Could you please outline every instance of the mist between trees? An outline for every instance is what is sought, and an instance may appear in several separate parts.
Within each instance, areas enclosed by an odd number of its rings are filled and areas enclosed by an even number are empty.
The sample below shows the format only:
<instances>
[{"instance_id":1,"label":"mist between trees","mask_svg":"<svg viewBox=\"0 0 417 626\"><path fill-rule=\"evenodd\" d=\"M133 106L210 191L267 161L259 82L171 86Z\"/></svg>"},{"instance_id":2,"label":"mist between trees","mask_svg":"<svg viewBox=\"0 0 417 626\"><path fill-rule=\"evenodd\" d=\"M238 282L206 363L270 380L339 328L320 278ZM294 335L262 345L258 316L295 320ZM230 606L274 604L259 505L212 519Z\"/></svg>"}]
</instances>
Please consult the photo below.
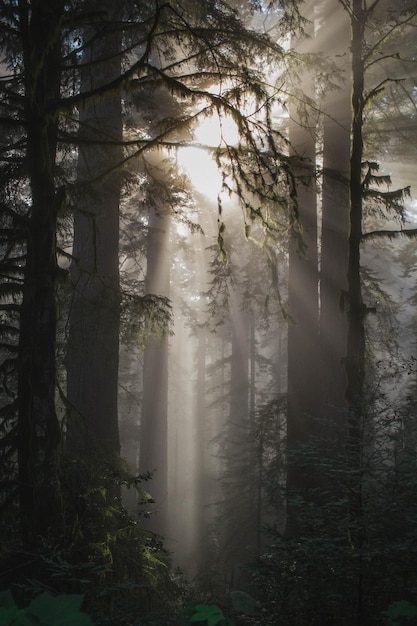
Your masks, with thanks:
<instances>
[{"instance_id":1,"label":"mist between trees","mask_svg":"<svg viewBox=\"0 0 417 626\"><path fill-rule=\"evenodd\" d=\"M415 34L417 23L415 2L378 0L264 1L183 0L145 3L134 0L1 0L0 331L0 582L0 623L11 624L24 615L47 624L64 624L52 593L77 624L155 624L353 625L414 623L417 613L416 403L415 328L417 85Z\"/></svg>"}]
</instances>

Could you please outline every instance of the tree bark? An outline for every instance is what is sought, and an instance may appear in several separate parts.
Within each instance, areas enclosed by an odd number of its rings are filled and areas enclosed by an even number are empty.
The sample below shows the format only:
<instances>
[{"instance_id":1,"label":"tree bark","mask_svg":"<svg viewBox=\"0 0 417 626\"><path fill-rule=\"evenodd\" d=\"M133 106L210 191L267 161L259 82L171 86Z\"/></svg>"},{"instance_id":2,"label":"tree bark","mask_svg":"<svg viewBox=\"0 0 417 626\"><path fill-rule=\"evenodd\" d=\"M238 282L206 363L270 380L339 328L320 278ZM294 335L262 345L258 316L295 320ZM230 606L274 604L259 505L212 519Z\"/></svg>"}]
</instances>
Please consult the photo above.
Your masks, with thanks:
<instances>
[{"instance_id":1,"label":"tree bark","mask_svg":"<svg viewBox=\"0 0 417 626\"><path fill-rule=\"evenodd\" d=\"M351 124L349 48L350 42L350 28L348 15L340 3L330 2L324 2L324 21L318 36L320 40L320 48L330 55L344 73L344 81L336 91L329 91L324 103L323 136L323 179L322 214L320 293L321 392L326 435L331 445L336 444L338 451L342 450L346 419L346 404L345 400L346 382L344 359L346 355L347 335L346 296L348 287L347 278L349 251L348 243L349 227L349 208L350 204L349 189L350 134Z\"/></svg>"},{"instance_id":2,"label":"tree bark","mask_svg":"<svg viewBox=\"0 0 417 626\"><path fill-rule=\"evenodd\" d=\"M362 298L360 267L360 247L362 235L362 199L363 195L362 182L364 83L364 72L362 56L362 49L364 42L364 29L366 22L366 11L362 8L363 0L352 0L352 73L353 81L352 104L353 113L352 134L352 151L350 165L350 195L351 199L350 216L348 283L348 318L349 322L346 364L347 383L346 396L349 411L348 428L348 446L352 456L350 460L353 469L358 470L360 465L360 451L362 444L362 425L365 345L364 322L364 306Z\"/></svg>"},{"instance_id":3,"label":"tree bark","mask_svg":"<svg viewBox=\"0 0 417 626\"><path fill-rule=\"evenodd\" d=\"M60 438L60 430L55 407L56 280L57 274L55 239L60 200L55 185L55 169L58 123L57 104L60 92L61 64L60 36L64 7L63 0L19 0L25 76L25 113L27 133L27 168L31 188L32 204L27 229L27 250L20 320L18 391L18 447L20 518L23 543L26 547L36 545L38 537L59 536L62 529L58 472L58 449Z\"/></svg>"},{"instance_id":4,"label":"tree bark","mask_svg":"<svg viewBox=\"0 0 417 626\"><path fill-rule=\"evenodd\" d=\"M363 141L364 77L363 49L364 43L364 32L367 16L362 0L352 0L351 24L352 28L352 77L353 81L352 104L353 113L352 134L352 150L350 166L350 194L351 200L350 215L348 283L348 333L347 352L345 364L347 378L346 399L348 406L347 459L348 463L348 492L350 535L351 546L357 551L358 572L356 605L357 609L356 624L363 624L363 583L362 546L364 540L362 490L362 467L364 420L365 340L364 321L365 308L362 297L360 263L360 249L362 234L362 201L363 197L362 176Z\"/></svg>"},{"instance_id":5,"label":"tree bark","mask_svg":"<svg viewBox=\"0 0 417 626\"><path fill-rule=\"evenodd\" d=\"M121 184L118 169L122 157L120 145L122 131L120 95L116 93L98 99L88 98L80 107L79 120L81 141L78 160L78 180L80 188L74 219L73 261L71 267L73 293L71 305L67 360L67 395L71 407L67 429L67 450L77 454L93 455L93 450L120 454L117 401L118 385L120 306L119 271L119 209ZM83 63L81 92L87 93L116 79L120 73L120 35L113 26L117 11L110 2L100 4L100 10L107 9L106 20L85 30L85 48Z\"/></svg>"}]
</instances>

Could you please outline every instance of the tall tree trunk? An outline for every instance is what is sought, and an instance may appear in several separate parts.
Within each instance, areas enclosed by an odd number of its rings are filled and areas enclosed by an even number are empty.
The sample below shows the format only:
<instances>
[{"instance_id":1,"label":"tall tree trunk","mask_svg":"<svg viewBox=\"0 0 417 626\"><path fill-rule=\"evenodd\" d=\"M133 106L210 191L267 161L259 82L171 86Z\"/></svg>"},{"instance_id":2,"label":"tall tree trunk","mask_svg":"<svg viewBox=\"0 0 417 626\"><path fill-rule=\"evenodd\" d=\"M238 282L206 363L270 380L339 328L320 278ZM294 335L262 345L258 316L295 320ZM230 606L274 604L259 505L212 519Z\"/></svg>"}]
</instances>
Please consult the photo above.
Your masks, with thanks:
<instances>
[{"instance_id":1,"label":"tall tree trunk","mask_svg":"<svg viewBox=\"0 0 417 626\"><path fill-rule=\"evenodd\" d=\"M364 29L366 21L366 12L363 8L363 0L352 0L352 69L353 85L352 102L353 114L352 137L352 148L350 176L350 192L351 198L350 219L348 280L348 302L349 306L348 315L349 324L348 335L348 346L346 362L347 384L346 397L348 404L349 416L348 443L353 455L353 467L358 468L360 463L360 457L363 404L364 364L365 339L364 334L364 306L362 298L360 268L360 247L362 235L362 172L363 138L364 77L362 54L362 49L364 42Z\"/></svg>"},{"instance_id":2,"label":"tall tree trunk","mask_svg":"<svg viewBox=\"0 0 417 626\"><path fill-rule=\"evenodd\" d=\"M353 81L352 102L353 115L352 132L352 149L350 165L350 220L348 282L348 332L347 353L345 363L347 379L346 398L348 406L348 420L347 451L349 478L348 490L350 522L352 526L351 541L359 556L358 568L357 603L357 625L362 624L363 585L362 556L363 531L362 526L362 487L361 464L363 445L364 377L365 373L364 362L365 358L364 305L362 298L360 267L360 249L362 234L362 200L363 196L362 181L364 88L364 64L363 59L364 33L367 17L363 0L352 0L351 26L352 30L352 77Z\"/></svg>"},{"instance_id":3,"label":"tall tree trunk","mask_svg":"<svg viewBox=\"0 0 417 626\"><path fill-rule=\"evenodd\" d=\"M143 372L143 391L140 444L140 471L144 473L150 471L155 471L149 489L156 504L149 509L154 512L148 526L155 532L162 536L166 535L168 510L167 504L168 406L168 337L165 333L163 337L149 336L144 353ZM170 217L169 209L164 207L154 207L150 210L148 226L146 292L167 298L169 294L170 273L169 254Z\"/></svg>"},{"instance_id":4,"label":"tall tree trunk","mask_svg":"<svg viewBox=\"0 0 417 626\"><path fill-rule=\"evenodd\" d=\"M232 302L231 320L232 345L230 383L230 395L229 428L231 443L232 447L236 446L240 448L239 444L243 433L247 432L249 421L249 316L247 312L240 310L235 298L231 298L236 302Z\"/></svg>"},{"instance_id":5,"label":"tall tree trunk","mask_svg":"<svg viewBox=\"0 0 417 626\"><path fill-rule=\"evenodd\" d=\"M289 497L287 505L287 535L296 536L301 531L300 507L292 504L294 495L307 497L307 491L315 487L314 469L305 457L307 446L313 446L317 431L316 425L319 407L319 328L317 216L316 149L317 118L309 105L315 98L314 91L315 81L311 70L307 69L303 81L304 110L300 110L300 106L294 105L292 111L292 124L290 130L290 138L295 157L299 160L294 172L297 179L297 221L295 225L298 230L293 232L290 239L288 281L288 310L290 317L288 329L287 447L288 451L287 482ZM314 39L314 7L310 7L310 36ZM309 51L307 41L297 42L297 48L304 52ZM315 44L311 38L310 46ZM304 455L301 463L299 456Z\"/></svg>"},{"instance_id":6,"label":"tall tree trunk","mask_svg":"<svg viewBox=\"0 0 417 626\"><path fill-rule=\"evenodd\" d=\"M73 260L71 270L73 297L71 304L67 362L67 395L72 408L68 424L68 449L80 454L91 452L96 444L104 452L120 453L117 404L118 382L120 298L119 281L119 224L120 178L117 167L121 160L120 141L122 137L121 108L120 97L117 93L88 99L79 107L80 141L78 167L78 178L80 189L74 220ZM120 35L113 26L117 11L111 2L99 4L101 11L107 9L106 19L96 27L86 28L81 91L87 93L117 78L120 73Z\"/></svg>"},{"instance_id":7,"label":"tall tree trunk","mask_svg":"<svg viewBox=\"0 0 417 626\"><path fill-rule=\"evenodd\" d=\"M23 545L30 546L36 543L38 537L59 536L62 527L59 494L58 465L58 447L60 439L60 430L55 407L56 283L57 270L55 242L57 219L60 203L55 187L55 171L58 119L55 107L60 95L61 63L60 37L64 6L63 0L19 0L19 6L25 73L25 113L27 133L27 166L31 188L32 204L27 229L27 252L20 320L18 392L18 448L20 515Z\"/></svg>"},{"instance_id":8,"label":"tall tree trunk","mask_svg":"<svg viewBox=\"0 0 417 626\"><path fill-rule=\"evenodd\" d=\"M249 314L241 309L240 297L232 293L230 315L231 336L229 413L226 428L224 449L225 459L225 473L223 481L223 492L224 506L221 513L223 533L223 556L225 560L225 575L230 576L229 581L232 588L237 584L240 576L240 565L253 555L256 544L256 508L254 500L256 478L253 473L253 458L254 442L249 439Z\"/></svg>"},{"instance_id":9,"label":"tall tree trunk","mask_svg":"<svg viewBox=\"0 0 417 626\"><path fill-rule=\"evenodd\" d=\"M206 508L208 503L207 500L208 487L207 482L207 443L206 420L206 375L207 330L203 325L197 329L197 336L198 340L197 349L197 369L195 410L196 438L196 465L195 470L196 474L195 481L195 518L193 521L195 525L195 541L194 550L195 572L200 572L206 556L204 548L205 540L208 529Z\"/></svg>"},{"instance_id":10,"label":"tall tree trunk","mask_svg":"<svg viewBox=\"0 0 417 626\"><path fill-rule=\"evenodd\" d=\"M347 341L347 325L346 306L348 259L349 209L350 200L349 191L350 132L351 124L349 48L350 42L349 16L340 3L335 3L330 0L324 3L324 15L323 24L318 35L320 48L325 51L345 74L342 86L338 90L329 91L324 103L323 132L323 172L320 301L321 382L323 413L325 420L325 432L330 446L335 446L340 452L342 448L346 421L346 404L345 400L346 376L344 365Z\"/></svg>"}]
</instances>

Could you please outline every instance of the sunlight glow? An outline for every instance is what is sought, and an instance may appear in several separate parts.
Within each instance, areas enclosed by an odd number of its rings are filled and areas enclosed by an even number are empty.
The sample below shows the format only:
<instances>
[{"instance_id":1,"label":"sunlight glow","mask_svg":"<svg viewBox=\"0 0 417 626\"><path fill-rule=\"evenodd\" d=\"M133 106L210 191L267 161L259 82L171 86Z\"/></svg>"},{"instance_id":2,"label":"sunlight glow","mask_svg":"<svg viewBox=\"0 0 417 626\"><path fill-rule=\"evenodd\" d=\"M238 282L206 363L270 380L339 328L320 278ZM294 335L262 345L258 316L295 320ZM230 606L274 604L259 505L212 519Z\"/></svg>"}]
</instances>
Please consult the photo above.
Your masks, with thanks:
<instances>
[{"instance_id":1,"label":"sunlight glow","mask_svg":"<svg viewBox=\"0 0 417 626\"><path fill-rule=\"evenodd\" d=\"M407 209L407 216L411 223L417 223L417 198L413 198L409 201Z\"/></svg>"},{"instance_id":2,"label":"sunlight glow","mask_svg":"<svg viewBox=\"0 0 417 626\"><path fill-rule=\"evenodd\" d=\"M177 153L178 165L190 179L193 186L197 191L211 199L215 199L221 189L222 181L221 173L208 149L217 147L223 144L236 145L239 140L239 134L235 123L231 117L225 116L221 118L214 115L202 119L194 132L194 146L180 148Z\"/></svg>"},{"instance_id":3,"label":"sunlight glow","mask_svg":"<svg viewBox=\"0 0 417 626\"><path fill-rule=\"evenodd\" d=\"M189 229L186 224L185 224L181 222L176 222L175 224L175 228L177 232L177 234L181 237L187 237L189 233Z\"/></svg>"},{"instance_id":4,"label":"sunlight glow","mask_svg":"<svg viewBox=\"0 0 417 626\"><path fill-rule=\"evenodd\" d=\"M185 147L178 150L177 160L179 166L189 178L194 188L200 193L211 199L215 199L221 188L221 174L215 162L210 154L202 148L192 147Z\"/></svg>"},{"instance_id":5,"label":"sunlight glow","mask_svg":"<svg viewBox=\"0 0 417 626\"><path fill-rule=\"evenodd\" d=\"M233 145L237 144L239 140L239 134L235 123L231 116L224 116L220 117L216 115L212 115L203 118L199 123L195 131L194 136L196 142L212 147L216 147L222 143Z\"/></svg>"}]
</instances>

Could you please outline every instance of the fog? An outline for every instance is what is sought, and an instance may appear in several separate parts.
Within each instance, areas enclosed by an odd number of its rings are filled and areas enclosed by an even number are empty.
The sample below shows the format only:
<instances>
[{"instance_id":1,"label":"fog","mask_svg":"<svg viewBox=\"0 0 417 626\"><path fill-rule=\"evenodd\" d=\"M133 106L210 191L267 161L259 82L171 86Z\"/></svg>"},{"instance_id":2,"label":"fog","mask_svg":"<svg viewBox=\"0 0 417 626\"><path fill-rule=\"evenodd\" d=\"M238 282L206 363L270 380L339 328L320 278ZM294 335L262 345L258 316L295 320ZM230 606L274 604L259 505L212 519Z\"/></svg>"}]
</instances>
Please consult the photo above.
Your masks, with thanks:
<instances>
[{"instance_id":1,"label":"fog","mask_svg":"<svg viewBox=\"0 0 417 626\"><path fill-rule=\"evenodd\" d=\"M199 149L189 157L181 156L179 164L188 177L195 205L194 219L203 232L194 232L181 221L172 220L169 239L170 279L169 294L173 318L168 330L167 447L166 492L153 494L154 479L142 485L156 500L155 504L143 507L137 494L129 491L124 494L126 506L135 515L151 510L150 519L140 518L147 527L162 534L176 564L189 576L201 575L209 568L222 571L225 581L231 588L238 583L241 565L260 550L263 539L257 530L270 521L285 520L285 506L279 498L273 501L262 483L271 460L268 448L260 438L259 417L267 405L277 401L273 425L266 436L273 437L273 446L285 445L284 404L279 409L279 399L285 397L287 385L287 341L288 325L296 322L285 317L286 299L287 249L284 241L277 243L277 262L282 302L278 299L267 259L258 244L245 238L241 209L233 199L226 200L224 207L226 257L222 258L218 247L217 198L220 176L211 157ZM362 257L365 275L372 275L387 302L375 305L375 294L371 286L365 294L366 303L377 309L370 316L367 331L382 372L397 365L400 370L414 354L414 310L410 302L414 283L404 279L400 251L411 242L400 238L390 242L366 243ZM135 473L141 469L140 452L144 354L134 334L125 341L121 352L119 409L122 453ZM409 377L409 369L382 384L393 406L398 403ZM395 184L404 185L413 171L406 163L383 163L384 170L391 173ZM163 392L160 378L156 372L151 391L154 398ZM412 196L407 202L412 227L412 211L416 199ZM380 323L387 326L387 337L378 336ZM148 468L157 475L160 468L155 464Z\"/></svg>"}]
</instances>

